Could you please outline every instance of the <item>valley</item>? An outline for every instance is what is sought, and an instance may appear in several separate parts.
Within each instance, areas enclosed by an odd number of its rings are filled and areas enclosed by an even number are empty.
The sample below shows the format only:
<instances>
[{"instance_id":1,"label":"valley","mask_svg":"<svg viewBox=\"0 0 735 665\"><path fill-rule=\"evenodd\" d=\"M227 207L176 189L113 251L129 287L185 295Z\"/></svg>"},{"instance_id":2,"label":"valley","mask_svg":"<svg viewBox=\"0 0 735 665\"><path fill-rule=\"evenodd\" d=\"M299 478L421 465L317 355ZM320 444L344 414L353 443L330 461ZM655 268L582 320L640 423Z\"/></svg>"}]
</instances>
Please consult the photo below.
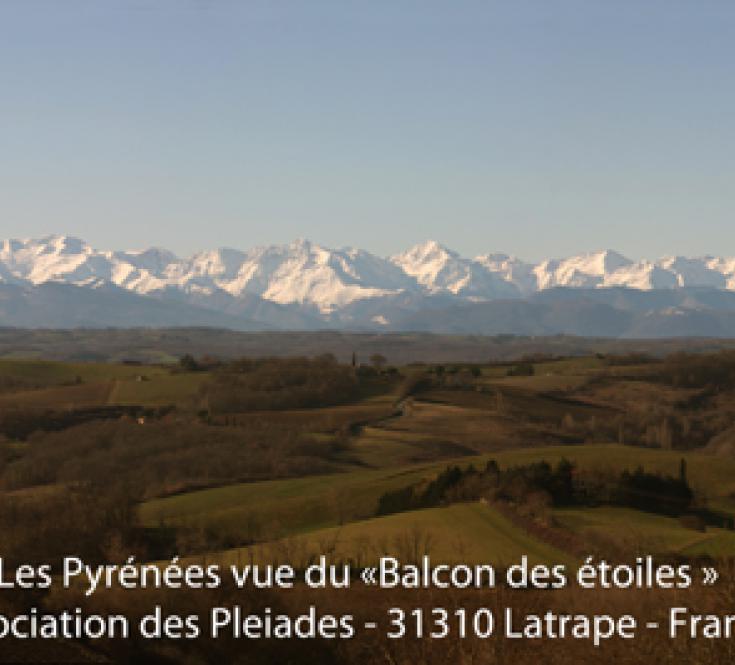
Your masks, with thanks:
<instances>
[{"instance_id":1,"label":"valley","mask_svg":"<svg viewBox=\"0 0 735 665\"><path fill-rule=\"evenodd\" d=\"M391 363L380 353L341 363L333 355L231 358L185 355L175 362L100 362L0 359L0 526L3 532L3 561L6 566L58 561L70 551L90 562L122 562L129 556L162 566L177 556L183 564L232 565L288 563L300 571L323 555L331 562L368 567L387 554L409 564L429 556L435 563L507 566L526 555L531 563L577 565L591 554L625 562L642 552L670 561L714 561L727 569L735 551L735 361L732 352L672 353L661 358L640 353L579 355L532 354L501 361ZM107 604L132 615L149 594L117 597L111 591L83 603L88 612L100 612ZM302 590L277 601L302 612ZM84 659L115 652L113 644L82 651ZM163 598L164 603L208 603L205 596ZM58 607L59 597L41 597L48 612ZM339 594L323 598L326 608L340 607ZM211 643L225 657L229 646ZM375 595L368 604L390 602Z\"/></svg>"}]
</instances>

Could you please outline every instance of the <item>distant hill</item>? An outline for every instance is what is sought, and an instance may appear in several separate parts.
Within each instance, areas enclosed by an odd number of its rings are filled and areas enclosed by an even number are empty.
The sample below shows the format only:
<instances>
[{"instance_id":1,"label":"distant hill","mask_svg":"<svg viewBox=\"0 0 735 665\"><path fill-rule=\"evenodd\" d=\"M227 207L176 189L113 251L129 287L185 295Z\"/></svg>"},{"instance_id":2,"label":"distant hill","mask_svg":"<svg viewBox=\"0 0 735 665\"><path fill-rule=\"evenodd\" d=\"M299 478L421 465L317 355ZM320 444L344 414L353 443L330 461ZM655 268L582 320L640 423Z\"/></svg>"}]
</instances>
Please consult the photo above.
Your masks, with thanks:
<instances>
[{"instance_id":1,"label":"distant hill","mask_svg":"<svg viewBox=\"0 0 735 665\"><path fill-rule=\"evenodd\" d=\"M662 356L678 351L709 352L726 348L735 349L735 340L694 339L686 338L635 340L577 337L560 335L539 337L506 335L491 336L469 335L440 335L425 333L351 333L339 331L246 332L202 327L194 328L110 328L102 330L87 328L68 330L0 328L0 358L40 358L69 361L115 361L174 362L186 354L221 358L277 356L315 356L330 352L343 362L351 362L354 353L358 363L369 363L373 354L385 355L389 363L403 365L416 362L451 363L467 362L510 361L529 356L567 356L599 354L642 354Z\"/></svg>"}]
</instances>

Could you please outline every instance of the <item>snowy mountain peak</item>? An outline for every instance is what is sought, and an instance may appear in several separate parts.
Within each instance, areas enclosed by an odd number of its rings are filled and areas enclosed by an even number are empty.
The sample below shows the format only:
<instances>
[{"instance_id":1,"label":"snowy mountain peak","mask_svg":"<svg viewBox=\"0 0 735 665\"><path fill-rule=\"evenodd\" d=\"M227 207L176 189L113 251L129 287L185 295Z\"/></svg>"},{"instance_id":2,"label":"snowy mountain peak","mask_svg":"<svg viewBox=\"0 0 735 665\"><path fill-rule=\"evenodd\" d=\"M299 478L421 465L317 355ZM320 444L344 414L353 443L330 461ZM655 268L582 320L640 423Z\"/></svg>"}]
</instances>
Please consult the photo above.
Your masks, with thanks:
<instances>
[{"instance_id":1,"label":"snowy mountain peak","mask_svg":"<svg viewBox=\"0 0 735 665\"><path fill-rule=\"evenodd\" d=\"M476 300L480 300L501 297L514 297L519 295L519 287L506 279L501 275L496 274L483 263L463 258L459 254L435 241L429 240L393 257L391 261L407 275L415 279L419 286L433 293L446 293Z\"/></svg>"},{"instance_id":2,"label":"snowy mountain peak","mask_svg":"<svg viewBox=\"0 0 735 665\"><path fill-rule=\"evenodd\" d=\"M447 248L437 241L433 240L427 240L414 246L408 250L394 257L394 261L408 263L422 261L435 260L440 261L457 257L457 253Z\"/></svg>"},{"instance_id":3,"label":"snowy mountain peak","mask_svg":"<svg viewBox=\"0 0 735 665\"><path fill-rule=\"evenodd\" d=\"M633 262L617 252L610 250L603 250L594 252L584 253L564 259L556 259L543 261L532 270L536 276L538 288L542 289L563 286L567 287L590 288L606 286L608 277L631 266Z\"/></svg>"},{"instance_id":4,"label":"snowy mountain peak","mask_svg":"<svg viewBox=\"0 0 735 665\"><path fill-rule=\"evenodd\" d=\"M93 250L84 241L76 237L58 235L47 238L47 243L52 250L59 254L70 254L89 253Z\"/></svg>"},{"instance_id":5,"label":"snowy mountain peak","mask_svg":"<svg viewBox=\"0 0 735 665\"><path fill-rule=\"evenodd\" d=\"M382 258L358 248L331 249L302 238L285 245L263 246L248 250L221 248L199 252L184 259L163 248L129 251L100 251L74 236L53 235L38 239L0 240L0 282L33 285L55 282L87 287L109 284L139 294L163 298L193 299L204 305L256 298L280 305L299 307L322 316L333 316L351 306L399 297L415 302L430 296L468 301L484 301L528 296L538 291L554 287L589 288L673 289L692 286L735 291L735 258L670 256L655 260L632 261L614 250L603 250L533 263L496 251L468 259L434 240L428 240L390 258Z\"/></svg>"},{"instance_id":6,"label":"snowy mountain peak","mask_svg":"<svg viewBox=\"0 0 735 665\"><path fill-rule=\"evenodd\" d=\"M590 267L593 267L601 273L613 272L633 263L634 262L614 250L607 249L591 253L587 255Z\"/></svg>"},{"instance_id":7,"label":"snowy mountain peak","mask_svg":"<svg viewBox=\"0 0 735 665\"><path fill-rule=\"evenodd\" d=\"M299 256L320 255L324 250L322 247L305 238L299 238L282 248L285 250Z\"/></svg>"}]
</instances>

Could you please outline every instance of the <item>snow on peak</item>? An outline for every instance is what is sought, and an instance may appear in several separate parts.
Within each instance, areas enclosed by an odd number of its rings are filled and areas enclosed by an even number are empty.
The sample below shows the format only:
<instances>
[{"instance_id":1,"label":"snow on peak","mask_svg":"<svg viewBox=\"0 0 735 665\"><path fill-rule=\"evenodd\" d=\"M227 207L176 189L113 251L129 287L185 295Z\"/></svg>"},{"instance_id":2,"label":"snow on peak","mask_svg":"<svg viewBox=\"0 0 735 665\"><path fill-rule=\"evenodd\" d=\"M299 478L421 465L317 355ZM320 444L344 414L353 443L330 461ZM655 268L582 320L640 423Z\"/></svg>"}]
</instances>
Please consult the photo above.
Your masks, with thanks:
<instances>
[{"instance_id":1,"label":"snow on peak","mask_svg":"<svg viewBox=\"0 0 735 665\"><path fill-rule=\"evenodd\" d=\"M85 242L77 238L59 235L51 235L37 240L7 240L2 243L2 251L0 251L0 260L8 272L17 279L37 284L49 281L67 281L71 276L80 271L94 252Z\"/></svg>"},{"instance_id":2,"label":"snow on peak","mask_svg":"<svg viewBox=\"0 0 735 665\"><path fill-rule=\"evenodd\" d=\"M498 275L507 282L516 286L522 295L527 295L537 290L538 286L533 264L528 263L517 258L503 253L491 253L478 256L473 261L483 266L492 273Z\"/></svg>"},{"instance_id":3,"label":"snow on peak","mask_svg":"<svg viewBox=\"0 0 735 665\"><path fill-rule=\"evenodd\" d=\"M633 262L620 254L612 250L604 250L595 252L585 253L563 259L556 259L543 261L532 270L536 276L538 288L543 289L561 286L568 287L592 288L606 285L607 277L629 267Z\"/></svg>"},{"instance_id":4,"label":"snow on peak","mask_svg":"<svg viewBox=\"0 0 735 665\"><path fill-rule=\"evenodd\" d=\"M464 258L454 251L447 248L435 241L429 240L393 257L391 261L409 276L414 278L419 285L431 293L447 293L477 300L501 297L512 297L519 295L519 289L501 274L497 274L481 262Z\"/></svg>"},{"instance_id":5,"label":"snow on peak","mask_svg":"<svg viewBox=\"0 0 735 665\"><path fill-rule=\"evenodd\" d=\"M626 287L634 289L659 289L701 287L735 290L735 258L670 256L654 260L633 261L610 249L532 263L496 251L469 259L431 239L387 259L358 248L331 249L302 238L288 244L257 247L246 251L228 248L206 250L183 259L159 247L132 251L99 251L77 237L52 235L40 239L0 240L0 282L38 284L53 281L85 286L113 284L137 293L153 295L172 292L199 297L236 298L254 295L276 303L304 305L326 314L361 300L404 294L410 296L439 295L473 301L524 296L550 287L587 288Z\"/></svg>"},{"instance_id":6,"label":"snow on peak","mask_svg":"<svg viewBox=\"0 0 735 665\"><path fill-rule=\"evenodd\" d=\"M717 262L712 261L713 257L706 257L695 259L679 256L661 258L657 264L662 268L674 273L677 277L678 286L686 286L709 287L726 289L728 280L727 273L718 268Z\"/></svg>"}]
</instances>

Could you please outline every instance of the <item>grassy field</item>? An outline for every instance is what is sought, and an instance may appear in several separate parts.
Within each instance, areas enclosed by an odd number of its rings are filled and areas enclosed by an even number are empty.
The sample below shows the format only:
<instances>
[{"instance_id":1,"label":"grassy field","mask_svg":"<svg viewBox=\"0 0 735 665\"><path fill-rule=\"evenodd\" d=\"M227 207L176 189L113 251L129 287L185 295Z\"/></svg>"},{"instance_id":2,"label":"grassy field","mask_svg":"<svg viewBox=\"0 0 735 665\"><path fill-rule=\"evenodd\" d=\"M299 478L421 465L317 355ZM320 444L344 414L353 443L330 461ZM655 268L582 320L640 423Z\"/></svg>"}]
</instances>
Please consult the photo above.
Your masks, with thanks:
<instances>
[{"instance_id":1,"label":"grassy field","mask_svg":"<svg viewBox=\"0 0 735 665\"><path fill-rule=\"evenodd\" d=\"M426 461L436 455L439 444L432 440L431 436L423 436L415 432L403 431L386 427L369 426L364 428L358 437L353 440L350 450L350 455L361 463L374 468L381 468L400 467L419 462ZM457 456L457 451L451 456Z\"/></svg>"},{"instance_id":2,"label":"grassy field","mask_svg":"<svg viewBox=\"0 0 735 665\"><path fill-rule=\"evenodd\" d=\"M74 363L39 360L0 360L0 377L9 377L49 386L60 385L74 382L78 380L82 382L97 382L115 379L134 379L137 375L144 373L152 375L167 373L168 369L158 366L142 366L108 363L88 363L84 362Z\"/></svg>"},{"instance_id":3,"label":"grassy field","mask_svg":"<svg viewBox=\"0 0 735 665\"><path fill-rule=\"evenodd\" d=\"M243 483L182 494L146 502L140 508L141 520L149 526L168 524L212 528L238 539L247 539L254 524L274 537L308 532L370 517L375 514L378 499L385 491L404 487L433 477L450 463L444 461L403 467L352 471L330 475L251 483ZM494 459L503 467L525 464L544 459L554 464L563 458L571 459L579 468L618 471L641 464L648 470L676 474L682 458L686 458L692 487L714 501L725 495L735 487L735 461L723 460L700 453L683 453L650 449L637 449L616 445L585 445L581 446L554 446L503 451L490 455L456 459L453 463L482 465L489 459ZM695 534L678 526L676 530L687 536ZM696 536L689 542L681 542L682 546L696 543ZM651 520L665 520L652 515Z\"/></svg>"},{"instance_id":4,"label":"grassy field","mask_svg":"<svg viewBox=\"0 0 735 665\"><path fill-rule=\"evenodd\" d=\"M370 399L354 404L326 407L319 409L294 409L274 411L256 411L241 413L229 414L215 419L246 427L252 424L271 422L290 425L296 428L316 432L347 430L367 423L378 422L393 415L394 409L392 401L384 401Z\"/></svg>"},{"instance_id":5,"label":"grassy field","mask_svg":"<svg viewBox=\"0 0 735 665\"><path fill-rule=\"evenodd\" d=\"M76 385L62 386L23 391L7 394L0 394L0 405L9 408L34 409L44 410L48 409L59 410L105 405L113 388L113 381L101 381L89 383L83 383Z\"/></svg>"},{"instance_id":6,"label":"grassy field","mask_svg":"<svg viewBox=\"0 0 735 665\"><path fill-rule=\"evenodd\" d=\"M73 363L27 360L0 360L0 380L4 380L12 385L15 380L18 384L13 391L0 392L0 405L17 408L66 409L105 405L139 405L144 406L183 405L195 401L200 386L209 376L205 373L172 373L164 366L90 363Z\"/></svg>"},{"instance_id":7,"label":"grassy field","mask_svg":"<svg viewBox=\"0 0 735 665\"><path fill-rule=\"evenodd\" d=\"M144 372L153 382L169 376L168 369L160 366L143 366L120 364L89 363L83 362L75 363L34 360L0 360L0 385L8 388L0 393L0 405L9 408L52 410L62 410L104 405L110 403L122 403L111 399L120 385L135 387L138 391L143 384L135 381Z\"/></svg>"},{"instance_id":8,"label":"grassy field","mask_svg":"<svg viewBox=\"0 0 735 665\"><path fill-rule=\"evenodd\" d=\"M487 382L487 386L501 387L520 388L536 392L568 391L577 389L584 385L589 379L584 376L561 374L543 374L545 375L525 376L505 376L494 379Z\"/></svg>"},{"instance_id":9,"label":"grassy field","mask_svg":"<svg viewBox=\"0 0 735 665\"><path fill-rule=\"evenodd\" d=\"M633 447L615 444L589 444L576 446L550 446L542 448L523 448L510 451L503 451L490 456L502 465L517 465L526 464L543 459L555 463L565 457L574 462L580 469L593 469L617 472L627 469L633 470L638 466L643 466L646 471L664 473L676 476L682 459L687 462L687 476L692 487L703 496L713 501L731 495L735 490L735 460L717 457L696 451L678 451Z\"/></svg>"},{"instance_id":10,"label":"grassy field","mask_svg":"<svg viewBox=\"0 0 735 665\"><path fill-rule=\"evenodd\" d=\"M534 368L537 375L583 375L596 372L606 367L605 360L594 356L585 356L576 358L567 358L556 360L534 363Z\"/></svg>"},{"instance_id":11,"label":"grassy field","mask_svg":"<svg viewBox=\"0 0 735 665\"><path fill-rule=\"evenodd\" d=\"M441 467L435 464L398 470L362 470L323 476L312 476L290 479L238 484L183 494L146 502L140 508L141 519L146 525L173 524L214 528L236 536L246 535L253 522L277 536L303 532L337 525L348 520L363 519L373 515L379 498L386 491L402 487L435 475Z\"/></svg>"},{"instance_id":12,"label":"grassy field","mask_svg":"<svg viewBox=\"0 0 735 665\"><path fill-rule=\"evenodd\" d=\"M520 385L511 385L511 380L520 379L538 384L548 377L506 377L510 383L506 385L497 384L493 389L481 391L433 390L424 393L419 397L422 401L478 410L485 413L493 413L506 417L513 417L517 425L517 416L523 416L527 419L546 419L558 423L567 413L579 419L594 417L604 418L615 415L612 409L601 405L544 394L545 390L535 389ZM567 377L560 377L565 382ZM550 377L555 380L559 377Z\"/></svg>"},{"instance_id":13,"label":"grassy field","mask_svg":"<svg viewBox=\"0 0 735 665\"><path fill-rule=\"evenodd\" d=\"M718 542L729 543L730 551L735 547L735 533L710 527L704 533L684 527L678 519L619 507L598 507L590 508L558 509L554 511L554 517L562 526L596 544L607 542L634 551L661 554L684 553L695 549L700 553L712 554L717 547Z\"/></svg>"},{"instance_id":14,"label":"grassy field","mask_svg":"<svg viewBox=\"0 0 735 665\"><path fill-rule=\"evenodd\" d=\"M291 560L307 561L319 554L328 553L333 560L352 560L364 565L377 562L379 556L394 555L407 562L426 553L436 562L459 563L490 563L499 567L517 562L522 555L527 555L532 563L551 562L573 565L574 561L570 556L530 536L491 506L478 502L414 511L349 523L341 526L318 530L269 545L229 550L214 555L214 559L224 564L251 558L255 560L272 560L284 556Z\"/></svg>"},{"instance_id":15,"label":"grassy field","mask_svg":"<svg viewBox=\"0 0 735 665\"><path fill-rule=\"evenodd\" d=\"M409 512L358 522L309 534L308 539L312 548L324 542L337 542L337 554L355 558L361 549L374 549L376 558L381 551L403 554L399 551L407 546L406 539L424 541L426 553L439 560L470 563L489 562L498 565L506 565L516 561L525 553L532 562L552 561L569 562L569 558L557 550L535 539L516 526L491 506L478 502L473 502Z\"/></svg>"},{"instance_id":16,"label":"grassy field","mask_svg":"<svg viewBox=\"0 0 735 665\"><path fill-rule=\"evenodd\" d=\"M371 466L391 464L403 465L427 459L430 450L434 458L447 458L498 450L569 443L569 437L559 430L559 425L568 413L578 422L585 422L611 415L609 410L590 405L568 401L523 390L504 388L502 393L459 390L432 390L404 401L400 415L365 429L353 442L355 453L362 462ZM530 419L530 414L539 420Z\"/></svg>"},{"instance_id":17,"label":"grassy field","mask_svg":"<svg viewBox=\"0 0 735 665\"><path fill-rule=\"evenodd\" d=\"M682 549L679 553L688 556L700 556L704 555L716 558L721 557L732 557L735 550L735 533L718 529L708 529L707 537L700 540Z\"/></svg>"},{"instance_id":18,"label":"grassy field","mask_svg":"<svg viewBox=\"0 0 735 665\"><path fill-rule=\"evenodd\" d=\"M206 373L171 373L149 372L147 367L139 369L133 378L126 378L115 381L114 386L109 396L108 403L116 405L127 405L160 406L172 404L184 404L194 402L200 387L210 376ZM140 376L145 380L136 380Z\"/></svg>"}]
</instances>

